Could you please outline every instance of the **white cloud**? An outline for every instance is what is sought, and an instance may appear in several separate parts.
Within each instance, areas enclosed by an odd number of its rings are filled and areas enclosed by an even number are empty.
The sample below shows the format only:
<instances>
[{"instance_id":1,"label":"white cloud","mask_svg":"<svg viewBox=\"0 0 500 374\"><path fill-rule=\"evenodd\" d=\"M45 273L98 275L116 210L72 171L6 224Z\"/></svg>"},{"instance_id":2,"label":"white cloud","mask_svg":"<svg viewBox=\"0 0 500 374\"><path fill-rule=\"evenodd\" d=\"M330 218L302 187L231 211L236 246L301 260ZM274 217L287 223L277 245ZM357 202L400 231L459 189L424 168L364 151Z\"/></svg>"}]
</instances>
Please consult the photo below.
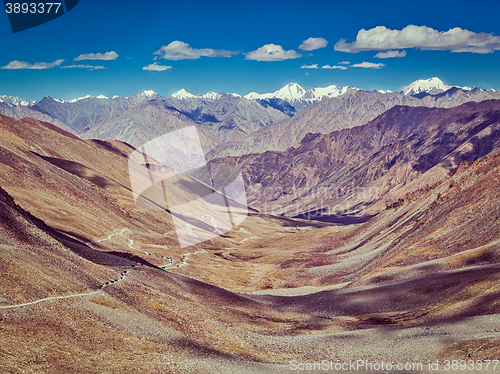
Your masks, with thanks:
<instances>
[{"instance_id":1,"label":"white cloud","mask_svg":"<svg viewBox=\"0 0 500 374\"><path fill-rule=\"evenodd\" d=\"M107 69L107 67L101 66L88 65L78 64L79 65L75 65L59 66L62 68L84 68L93 70L102 69Z\"/></svg>"},{"instance_id":2,"label":"white cloud","mask_svg":"<svg viewBox=\"0 0 500 374\"><path fill-rule=\"evenodd\" d=\"M46 69L55 67L60 65L64 60L63 59L59 59L50 63L42 62L37 62L33 64L27 62L15 60L6 65L1 67L1 69L7 69L11 70L20 69Z\"/></svg>"},{"instance_id":3,"label":"white cloud","mask_svg":"<svg viewBox=\"0 0 500 374\"><path fill-rule=\"evenodd\" d=\"M184 42L175 40L166 46L162 46L158 51L154 52L154 54L159 55L160 59L162 58L168 60L190 60L197 59L201 57L230 57L238 52L229 51L225 50L218 50L207 48L203 49L199 49L191 48L190 45Z\"/></svg>"},{"instance_id":4,"label":"white cloud","mask_svg":"<svg viewBox=\"0 0 500 374\"><path fill-rule=\"evenodd\" d=\"M157 62L154 62L154 63L143 67L142 70L151 71L164 71L172 68L172 66L158 65L158 63Z\"/></svg>"},{"instance_id":5,"label":"white cloud","mask_svg":"<svg viewBox=\"0 0 500 374\"><path fill-rule=\"evenodd\" d=\"M360 63L351 65L351 67L367 68L374 69L380 69L386 65L382 63L375 63L367 62L364 62Z\"/></svg>"},{"instance_id":6,"label":"white cloud","mask_svg":"<svg viewBox=\"0 0 500 374\"><path fill-rule=\"evenodd\" d=\"M401 51L397 50L389 50L391 51L381 52L378 53L373 57L378 58L384 59L387 58L397 58L404 57L406 56L406 52L405 50Z\"/></svg>"},{"instance_id":7,"label":"white cloud","mask_svg":"<svg viewBox=\"0 0 500 374\"><path fill-rule=\"evenodd\" d=\"M302 50L308 51L315 50L326 47L328 43L329 42L325 39L320 37L321 38L315 38L311 37L306 40L304 40L300 46L298 48Z\"/></svg>"},{"instance_id":8,"label":"white cloud","mask_svg":"<svg viewBox=\"0 0 500 374\"><path fill-rule=\"evenodd\" d=\"M245 60L266 61L281 61L289 59L294 59L298 58L302 56L293 50L286 51L279 45L272 44L268 44L261 47L254 51L247 53Z\"/></svg>"},{"instance_id":9,"label":"white cloud","mask_svg":"<svg viewBox=\"0 0 500 374\"><path fill-rule=\"evenodd\" d=\"M318 69L318 64L307 65L303 64L305 65L301 66L301 69Z\"/></svg>"},{"instance_id":10,"label":"white cloud","mask_svg":"<svg viewBox=\"0 0 500 374\"><path fill-rule=\"evenodd\" d=\"M346 65L350 64L350 61L342 61L337 63L339 64L337 65L344 65L342 64Z\"/></svg>"},{"instance_id":11,"label":"white cloud","mask_svg":"<svg viewBox=\"0 0 500 374\"><path fill-rule=\"evenodd\" d=\"M78 56L73 59L74 61L89 60L116 60L119 56L115 51L111 51L103 54L101 53L94 53L82 54Z\"/></svg>"},{"instance_id":12,"label":"white cloud","mask_svg":"<svg viewBox=\"0 0 500 374\"><path fill-rule=\"evenodd\" d=\"M425 50L448 50L452 52L491 53L495 50L500 50L500 36L484 33L477 33L456 27L444 32L441 32L426 26L421 26L409 25L401 30L393 30L389 29L384 26L378 26L368 30L362 29L358 32L355 43L346 43L344 38L335 44L335 50L350 53L356 53L362 51L379 50L381 51L414 48Z\"/></svg>"},{"instance_id":13,"label":"white cloud","mask_svg":"<svg viewBox=\"0 0 500 374\"><path fill-rule=\"evenodd\" d=\"M323 67L322 65L322 69L334 69L347 70L347 67L343 66L334 65L332 66L328 65L324 65Z\"/></svg>"}]
</instances>

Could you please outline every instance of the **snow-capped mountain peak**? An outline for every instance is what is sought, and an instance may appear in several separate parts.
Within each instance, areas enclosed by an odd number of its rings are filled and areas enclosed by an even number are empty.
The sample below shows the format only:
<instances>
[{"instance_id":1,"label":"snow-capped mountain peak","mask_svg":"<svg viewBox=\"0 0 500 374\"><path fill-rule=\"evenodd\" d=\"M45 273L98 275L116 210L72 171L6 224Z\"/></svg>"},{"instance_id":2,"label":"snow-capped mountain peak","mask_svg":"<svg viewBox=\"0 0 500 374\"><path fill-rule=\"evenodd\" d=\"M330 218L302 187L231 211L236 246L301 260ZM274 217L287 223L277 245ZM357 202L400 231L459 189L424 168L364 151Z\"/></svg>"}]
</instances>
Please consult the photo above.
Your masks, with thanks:
<instances>
[{"instance_id":1,"label":"snow-capped mountain peak","mask_svg":"<svg viewBox=\"0 0 500 374\"><path fill-rule=\"evenodd\" d=\"M153 98L157 96L158 95L155 91L151 90L146 90L139 93L149 98Z\"/></svg>"},{"instance_id":2,"label":"snow-capped mountain peak","mask_svg":"<svg viewBox=\"0 0 500 374\"><path fill-rule=\"evenodd\" d=\"M216 100L220 98L220 97L224 94L211 91L205 94L200 94L196 95L196 97L201 99Z\"/></svg>"},{"instance_id":3,"label":"snow-capped mountain peak","mask_svg":"<svg viewBox=\"0 0 500 374\"><path fill-rule=\"evenodd\" d=\"M255 93L257 92L252 92L244 96L245 98L250 99L263 99L278 98L286 101L295 100L300 100L306 92L301 86L296 83L289 83L280 89L272 93L261 94Z\"/></svg>"},{"instance_id":4,"label":"snow-capped mountain peak","mask_svg":"<svg viewBox=\"0 0 500 374\"><path fill-rule=\"evenodd\" d=\"M337 97L345 93L350 87L346 86L342 86L330 85L331 86L323 87L311 88L306 91L302 98L304 100L309 100L313 102L316 102L328 97L328 98Z\"/></svg>"},{"instance_id":5,"label":"snow-capped mountain peak","mask_svg":"<svg viewBox=\"0 0 500 374\"><path fill-rule=\"evenodd\" d=\"M301 99L306 92L301 86L296 83L290 83L274 93L274 97L279 98L285 100L297 100Z\"/></svg>"},{"instance_id":6,"label":"snow-capped mountain peak","mask_svg":"<svg viewBox=\"0 0 500 374\"><path fill-rule=\"evenodd\" d=\"M425 80L418 80L403 88L403 95L416 95L421 93L436 94L446 91L453 87L446 84L436 77Z\"/></svg>"},{"instance_id":7,"label":"snow-capped mountain peak","mask_svg":"<svg viewBox=\"0 0 500 374\"><path fill-rule=\"evenodd\" d=\"M184 89L180 89L182 90L177 91L170 96L179 99L191 98L195 98L196 96L191 94Z\"/></svg>"},{"instance_id":8,"label":"snow-capped mountain peak","mask_svg":"<svg viewBox=\"0 0 500 374\"><path fill-rule=\"evenodd\" d=\"M345 93L351 87L345 86L341 87L341 86L332 85L325 87L311 88L306 90L296 83L290 83L279 90L272 93L260 94L253 92L243 96L248 99L261 99L261 100L278 98L289 102L296 101L294 100L308 102L309 104L314 103L328 97L330 98L339 96Z\"/></svg>"}]
</instances>

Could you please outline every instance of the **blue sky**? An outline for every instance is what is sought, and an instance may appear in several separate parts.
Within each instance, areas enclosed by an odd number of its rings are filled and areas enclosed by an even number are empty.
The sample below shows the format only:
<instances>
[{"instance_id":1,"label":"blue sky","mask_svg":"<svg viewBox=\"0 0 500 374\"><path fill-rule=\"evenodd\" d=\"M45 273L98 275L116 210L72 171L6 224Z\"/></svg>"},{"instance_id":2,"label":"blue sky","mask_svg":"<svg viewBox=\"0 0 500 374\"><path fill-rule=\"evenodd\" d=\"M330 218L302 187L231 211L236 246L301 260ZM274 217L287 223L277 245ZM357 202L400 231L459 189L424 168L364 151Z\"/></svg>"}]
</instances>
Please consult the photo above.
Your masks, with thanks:
<instances>
[{"instance_id":1,"label":"blue sky","mask_svg":"<svg viewBox=\"0 0 500 374\"><path fill-rule=\"evenodd\" d=\"M450 85L475 86L500 90L500 23L498 19L500 5L498 1L332 1L188 1L108 1L80 0L79 4L67 14L43 25L13 34L5 12L0 17L1 52L0 57L0 94L18 96L24 99L38 100L47 95L65 100L85 95L128 96L143 90L151 89L166 97L182 88L194 94L212 91L237 93L243 95L253 91L260 93L272 92L291 82L295 82L306 88L333 85L346 85L367 89L388 89L396 91L415 80L437 76Z\"/></svg>"}]
</instances>

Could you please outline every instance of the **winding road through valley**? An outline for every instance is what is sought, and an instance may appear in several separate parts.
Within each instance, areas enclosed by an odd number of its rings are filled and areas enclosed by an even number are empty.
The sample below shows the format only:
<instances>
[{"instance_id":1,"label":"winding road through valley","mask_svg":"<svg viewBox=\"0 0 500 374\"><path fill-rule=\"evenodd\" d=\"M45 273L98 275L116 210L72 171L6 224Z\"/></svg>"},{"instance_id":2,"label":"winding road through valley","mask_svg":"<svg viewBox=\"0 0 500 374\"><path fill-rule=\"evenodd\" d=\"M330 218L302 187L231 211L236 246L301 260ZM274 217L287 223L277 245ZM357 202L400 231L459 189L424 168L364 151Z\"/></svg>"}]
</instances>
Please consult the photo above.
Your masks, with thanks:
<instances>
[{"instance_id":1,"label":"winding road through valley","mask_svg":"<svg viewBox=\"0 0 500 374\"><path fill-rule=\"evenodd\" d=\"M134 247L135 241L124 235L127 230L130 234L130 230L125 228L116 230L106 238L91 242L85 243L90 246L94 243L98 243L110 240L114 237L118 236L122 236L129 241L128 247L136 251L142 252L149 256L153 256L169 260L168 264L157 266L164 270L188 266L188 261L190 256L207 252L203 249L198 250L200 251L182 254L179 264L175 264L174 260L170 257L163 256L154 254ZM136 267L141 267L146 265L139 263L125 270L122 271L117 279L101 284L98 289L90 292L74 294L63 296L56 296L40 299L30 302L18 304L0 306L0 309L10 309L33 305L48 301L55 300L87 296L103 292L104 288L112 285L124 280L126 278L126 274L132 269Z\"/></svg>"},{"instance_id":2,"label":"winding road through valley","mask_svg":"<svg viewBox=\"0 0 500 374\"><path fill-rule=\"evenodd\" d=\"M0 306L0 309L8 309L15 308L32 305L47 301L61 299L67 299L77 297L87 296L95 294L101 293L105 287L115 284L125 279L125 276L128 272L128 270L125 270L120 273L120 277L114 280L104 283L99 286L97 290L84 293L81 293L63 296L55 296L41 299L30 302L19 304L3 306ZM142 265L136 265L141 267ZM135 265L131 266L135 268Z\"/></svg>"}]
</instances>

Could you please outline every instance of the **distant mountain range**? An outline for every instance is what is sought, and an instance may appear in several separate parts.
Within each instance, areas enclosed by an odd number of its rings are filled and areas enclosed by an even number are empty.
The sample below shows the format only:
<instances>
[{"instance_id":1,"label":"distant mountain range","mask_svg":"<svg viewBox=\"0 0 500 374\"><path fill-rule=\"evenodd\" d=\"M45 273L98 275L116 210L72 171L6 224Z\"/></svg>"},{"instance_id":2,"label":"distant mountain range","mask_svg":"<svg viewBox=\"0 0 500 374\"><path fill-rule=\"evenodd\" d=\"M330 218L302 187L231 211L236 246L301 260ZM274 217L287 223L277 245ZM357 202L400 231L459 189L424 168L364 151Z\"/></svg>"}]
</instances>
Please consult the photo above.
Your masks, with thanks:
<instances>
[{"instance_id":1,"label":"distant mountain range","mask_svg":"<svg viewBox=\"0 0 500 374\"><path fill-rule=\"evenodd\" d=\"M0 96L0 113L16 118L30 117L52 123L83 138L110 139L125 141L136 147L161 134L181 127L195 124L204 135L205 146L210 158L233 156L270 150L284 150L300 142L308 132L326 134L336 130L363 125L377 116L396 105L450 108L471 101L481 101L491 99L500 99L500 91L477 88L450 86L436 78L416 81L405 87L402 92L378 91L368 91L352 87L331 85L327 87L305 89L295 83L291 83L272 93L260 94L253 92L243 96L233 93L210 93L194 95L183 89L165 98L153 91L144 91L128 97L85 96L70 100L55 99L48 96L39 101L29 101L13 96Z\"/></svg>"},{"instance_id":2,"label":"distant mountain range","mask_svg":"<svg viewBox=\"0 0 500 374\"><path fill-rule=\"evenodd\" d=\"M309 133L316 133L327 134L333 131L356 127L363 125L374 119L381 114L397 105L402 105L414 107L430 107L451 108L467 102L479 102L491 99L500 99L500 91L487 91L480 88L466 89L453 87L445 91L432 95L428 94L414 96L401 93L382 93L378 91L368 91L350 88L343 94L336 97L326 98L290 118L275 122L251 134L238 142L226 142L219 145L208 154L210 159L264 152L270 150L283 151L299 143Z\"/></svg>"}]
</instances>

